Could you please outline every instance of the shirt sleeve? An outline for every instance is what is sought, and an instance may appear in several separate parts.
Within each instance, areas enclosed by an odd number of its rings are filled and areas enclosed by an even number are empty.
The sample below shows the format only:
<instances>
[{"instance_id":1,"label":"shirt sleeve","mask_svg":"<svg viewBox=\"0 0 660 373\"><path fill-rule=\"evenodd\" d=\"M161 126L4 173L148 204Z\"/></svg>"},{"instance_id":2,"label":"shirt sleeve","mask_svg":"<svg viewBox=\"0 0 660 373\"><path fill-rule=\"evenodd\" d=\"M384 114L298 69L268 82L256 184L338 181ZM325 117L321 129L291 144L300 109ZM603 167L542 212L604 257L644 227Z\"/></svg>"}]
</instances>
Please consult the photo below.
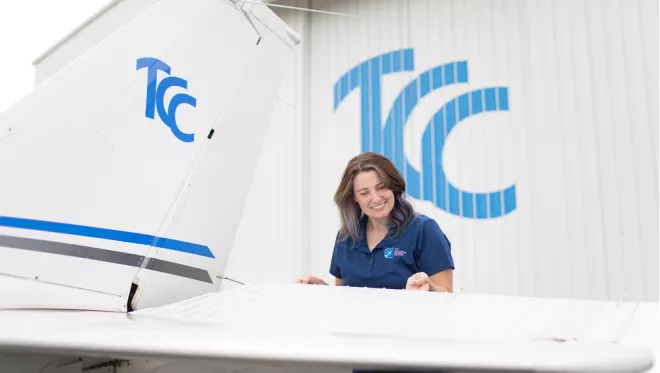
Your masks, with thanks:
<instances>
[{"instance_id":1,"label":"shirt sleeve","mask_svg":"<svg viewBox=\"0 0 660 373\"><path fill-rule=\"evenodd\" d=\"M451 244L435 220L430 219L423 223L421 230L416 260L418 268L429 276L432 276L446 269L455 269L454 263L451 253Z\"/></svg>"},{"instance_id":2,"label":"shirt sleeve","mask_svg":"<svg viewBox=\"0 0 660 373\"><path fill-rule=\"evenodd\" d=\"M338 240L338 235L337 235L334 246L333 251L329 272L335 277L341 279L341 274L340 269L337 262L338 257L337 254L337 250L339 245Z\"/></svg>"}]
</instances>

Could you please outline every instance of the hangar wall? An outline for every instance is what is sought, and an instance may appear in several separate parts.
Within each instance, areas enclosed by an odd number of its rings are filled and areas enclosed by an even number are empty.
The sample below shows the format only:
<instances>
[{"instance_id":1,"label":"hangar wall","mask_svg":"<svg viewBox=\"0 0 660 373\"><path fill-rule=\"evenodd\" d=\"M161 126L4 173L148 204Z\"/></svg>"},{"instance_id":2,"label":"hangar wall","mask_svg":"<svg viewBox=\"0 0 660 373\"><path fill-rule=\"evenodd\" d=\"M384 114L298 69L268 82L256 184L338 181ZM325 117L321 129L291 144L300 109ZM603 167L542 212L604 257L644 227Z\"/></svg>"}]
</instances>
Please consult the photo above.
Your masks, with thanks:
<instances>
[{"instance_id":1,"label":"hangar wall","mask_svg":"<svg viewBox=\"0 0 660 373\"><path fill-rule=\"evenodd\" d=\"M455 281L457 289L472 283L467 291L505 294L616 300L630 291L626 299L658 300L658 49L657 2L652 0L554 1L496 0L482 1L314 0L287 3L327 11L362 15L357 19L315 13L306 15L307 38L299 52L305 56L309 69L301 77L309 93L294 105L302 112L309 135L309 212L309 271L326 277L339 217L331 201L345 163L359 151L376 150L389 156L405 176L417 210L436 219L450 238L457 267ZM295 11L280 12L285 19Z\"/></svg>"}]
</instances>

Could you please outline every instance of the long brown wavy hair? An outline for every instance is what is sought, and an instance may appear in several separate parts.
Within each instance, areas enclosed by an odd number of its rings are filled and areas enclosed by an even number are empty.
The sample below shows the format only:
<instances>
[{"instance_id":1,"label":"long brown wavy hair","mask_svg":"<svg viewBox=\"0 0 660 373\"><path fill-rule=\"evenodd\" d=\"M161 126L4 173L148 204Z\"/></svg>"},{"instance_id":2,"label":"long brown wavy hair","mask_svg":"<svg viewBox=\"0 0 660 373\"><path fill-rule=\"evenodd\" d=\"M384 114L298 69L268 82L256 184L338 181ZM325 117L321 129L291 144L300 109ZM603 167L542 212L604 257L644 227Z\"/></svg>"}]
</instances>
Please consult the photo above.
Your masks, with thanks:
<instances>
[{"instance_id":1,"label":"long brown wavy hair","mask_svg":"<svg viewBox=\"0 0 660 373\"><path fill-rule=\"evenodd\" d=\"M412 203L406 199L405 191L406 185L405 181L396 168L389 159L379 154L371 152L366 152L358 155L351 159L345 169L340 183L334 196L334 200L340 212L341 225L337 240L342 241L350 237L354 242L360 239L365 232L360 232L360 220L362 212L358 204L354 199L353 180L358 173L369 171L375 171L384 185L394 193L394 206L390 214L389 221L390 229L394 231L395 236L401 234L415 214Z\"/></svg>"}]
</instances>

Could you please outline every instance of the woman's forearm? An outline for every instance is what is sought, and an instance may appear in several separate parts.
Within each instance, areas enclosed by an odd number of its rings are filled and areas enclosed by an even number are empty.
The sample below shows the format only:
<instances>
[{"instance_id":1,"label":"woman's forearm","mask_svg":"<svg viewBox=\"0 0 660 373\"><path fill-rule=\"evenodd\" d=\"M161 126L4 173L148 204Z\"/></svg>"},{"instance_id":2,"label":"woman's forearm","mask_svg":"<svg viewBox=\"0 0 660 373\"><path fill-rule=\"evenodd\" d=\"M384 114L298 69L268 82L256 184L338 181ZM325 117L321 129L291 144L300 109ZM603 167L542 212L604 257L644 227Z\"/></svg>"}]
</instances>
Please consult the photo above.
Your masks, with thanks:
<instances>
[{"instance_id":1,"label":"woman's forearm","mask_svg":"<svg viewBox=\"0 0 660 373\"><path fill-rule=\"evenodd\" d=\"M432 280L429 280L429 290L435 292L442 292L451 293L452 291L451 289L445 286L439 284L435 284Z\"/></svg>"}]
</instances>

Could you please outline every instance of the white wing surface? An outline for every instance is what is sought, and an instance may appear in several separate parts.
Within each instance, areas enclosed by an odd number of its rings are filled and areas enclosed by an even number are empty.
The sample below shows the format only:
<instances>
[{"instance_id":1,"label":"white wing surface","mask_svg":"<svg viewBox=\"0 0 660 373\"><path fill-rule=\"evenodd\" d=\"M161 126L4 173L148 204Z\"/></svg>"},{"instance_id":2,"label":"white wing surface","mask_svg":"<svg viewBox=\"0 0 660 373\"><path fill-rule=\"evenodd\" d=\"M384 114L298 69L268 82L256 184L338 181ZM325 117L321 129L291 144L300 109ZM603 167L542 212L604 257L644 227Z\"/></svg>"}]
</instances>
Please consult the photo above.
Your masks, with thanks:
<instances>
[{"instance_id":1,"label":"white wing surface","mask_svg":"<svg viewBox=\"0 0 660 373\"><path fill-rule=\"evenodd\" d=\"M655 344L657 321L657 305L645 303L624 303L477 295L463 295L267 283L241 287L230 291L209 294L171 305L142 310L129 314L83 312L59 312L9 311L0 313L0 348L4 350L56 355L111 357L118 359L158 359L183 369L194 361L213 361L214 372L238 364L249 372L275 366L287 371L313 366L328 367L342 371L355 368L402 369L441 369L453 371L584 372L644 372L652 367L653 356L649 348Z\"/></svg>"}]
</instances>

